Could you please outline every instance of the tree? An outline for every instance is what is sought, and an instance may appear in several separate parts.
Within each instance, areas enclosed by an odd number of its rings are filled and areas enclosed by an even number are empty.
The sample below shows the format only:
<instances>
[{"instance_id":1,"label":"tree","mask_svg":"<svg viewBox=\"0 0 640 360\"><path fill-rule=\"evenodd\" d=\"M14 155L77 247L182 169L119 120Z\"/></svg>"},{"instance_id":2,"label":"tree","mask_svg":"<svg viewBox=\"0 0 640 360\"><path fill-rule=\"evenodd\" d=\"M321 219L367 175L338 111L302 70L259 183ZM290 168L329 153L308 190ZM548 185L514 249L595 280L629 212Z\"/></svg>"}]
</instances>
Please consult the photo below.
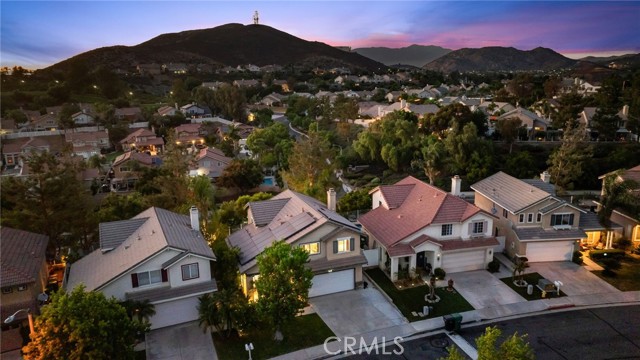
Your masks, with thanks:
<instances>
[{"instance_id":1,"label":"tree","mask_svg":"<svg viewBox=\"0 0 640 360\"><path fill-rule=\"evenodd\" d=\"M237 288L221 289L213 293L209 293L204 295L199 298L198 312L200 325L206 330L206 328L214 327L219 333L223 333L229 336L235 324L238 304L244 300Z\"/></svg>"},{"instance_id":2,"label":"tree","mask_svg":"<svg viewBox=\"0 0 640 360\"><path fill-rule=\"evenodd\" d=\"M130 319L136 320L141 323L148 323L151 317L156 314L155 307L148 299L139 301L133 300L126 300L120 303L125 309Z\"/></svg>"},{"instance_id":3,"label":"tree","mask_svg":"<svg viewBox=\"0 0 640 360\"><path fill-rule=\"evenodd\" d=\"M574 186L574 182L578 181L582 176L586 161L593 156L593 147L587 143L587 135L584 126L572 127L570 123L566 128L563 135L561 146L552 153L546 163L550 166L549 171L552 182L562 191L571 190Z\"/></svg>"},{"instance_id":4,"label":"tree","mask_svg":"<svg viewBox=\"0 0 640 360\"><path fill-rule=\"evenodd\" d=\"M484 334L476 339L476 345L478 352L478 360L492 360L496 359L505 360L534 360L535 356L531 347L526 340L527 335L518 336L517 332L503 341L499 347L497 347L497 341L503 333L496 327L487 327Z\"/></svg>"},{"instance_id":5,"label":"tree","mask_svg":"<svg viewBox=\"0 0 640 360\"><path fill-rule=\"evenodd\" d=\"M466 176L469 183L473 183L487 176L491 170L493 162L493 149L492 144L485 139L478 137L477 130L473 123L467 123L461 131L458 128L458 124L455 125L444 140L444 146L448 154L448 165L450 173Z\"/></svg>"},{"instance_id":6,"label":"tree","mask_svg":"<svg viewBox=\"0 0 640 360\"><path fill-rule=\"evenodd\" d=\"M24 112L18 109L11 109L6 112L6 117L13 120L17 125L22 124L28 122L28 119Z\"/></svg>"},{"instance_id":7,"label":"tree","mask_svg":"<svg viewBox=\"0 0 640 360\"><path fill-rule=\"evenodd\" d=\"M246 96L243 90L235 86L229 84L225 84L216 89L214 96L216 107L220 109L223 117L240 122L246 122L246 115L245 110L247 101Z\"/></svg>"},{"instance_id":8,"label":"tree","mask_svg":"<svg viewBox=\"0 0 640 360\"><path fill-rule=\"evenodd\" d=\"M611 106L604 106L602 107L598 107L592 119L592 130L598 132L598 138L605 140L615 140L617 131L622 120L618 115L618 109Z\"/></svg>"},{"instance_id":9,"label":"tree","mask_svg":"<svg viewBox=\"0 0 640 360\"><path fill-rule=\"evenodd\" d=\"M149 206L141 194L137 192L134 192L126 195L122 195L113 193L108 194L101 202L98 214L99 222L108 222L113 221L126 220L131 218L145 210Z\"/></svg>"},{"instance_id":10,"label":"tree","mask_svg":"<svg viewBox=\"0 0 640 360\"><path fill-rule=\"evenodd\" d=\"M206 176L197 176L190 179L189 184L190 196L201 215L204 227L206 229L210 220L210 211L214 205L214 189L210 179Z\"/></svg>"},{"instance_id":11,"label":"tree","mask_svg":"<svg viewBox=\"0 0 640 360\"><path fill-rule=\"evenodd\" d=\"M254 283L258 293L257 311L275 327L275 340L280 341L284 338L281 332L282 326L295 318L308 303L308 295L313 275L312 271L304 265L308 262L308 253L300 247L292 247L283 241L276 241L259 255L257 260L260 276Z\"/></svg>"},{"instance_id":12,"label":"tree","mask_svg":"<svg viewBox=\"0 0 640 360\"><path fill-rule=\"evenodd\" d=\"M600 199L600 205L598 211L598 217L600 222L607 230L611 230L611 222L610 217L615 209L620 209L640 221L640 204L636 193L640 186L637 181L630 179L623 179L619 176L624 172L619 170L606 175L603 180L603 193Z\"/></svg>"},{"instance_id":13,"label":"tree","mask_svg":"<svg viewBox=\"0 0 640 360\"><path fill-rule=\"evenodd\" d=\"M326 159L333 159L334 152L326 138L320 132L314 131L310 131L308 139L296 142L289 158L289 169L281 174L283 178L291 189L316 197L321 197L329 187L333 187L333 170L335 166L335 161L329 164Z\"/></svg>"},{"instance_id":14,"label":"tree","mask_svg":"<svg viewBox=\"0 0 640 360\"><path fill-rule=\"evenodd\" d=\"M509 154L511 154L514 141L517 137L519 132L522 127L522 119L515 117L504 119L499 120L496 124L496 129L506 143L509 144Z\"/></svg>"},{"instance_id":15,"label":"tree","mask_svg":"<svg viewBox=\"0 0 640 360\"><path fill-rule=\"evenodd\" d=\"M294 141L289 134L288 128L283 123L276 123L263 129L256 129L250 134L247 140L247 145L249 149L258 159L261 166L266 167L271 167L276 166L284 168L288 168L288 159L293 147Z\"/></svg>"},{"instance_id":16,"label":"tree","mask_svg":"<svg viewBox=\"0 0 640 360\"><path fill-rule=\"evenodd\" d=\"M63 291L56 292L52 296L50 304L41 308L41 315L36 318L34 326L35 332L32 336L32 340L23 350L25 359L52 359L56 360L77 359L135 359L133 346L139 332L148 331L148 326L132 320L128 317L125 308L119 304L115 298L108 299L100 292L85 292L84 287L80 286L68 294Z\"/></svg>"},{"instance_id":17,"label":"tree","mask_svg":"<svg viewBox=\"0 0 640 360\"><path fill-rule=\"evenodd\" d=\"M262 182L263 178L262 169L258 162L252 159L233 159L224 170L222 174L218 179L218 184L223 187L233 188L237 188L244 192L257 186Z\"/></svg>"},{"instance_id":18,"label":"tree","mask_svg":"<svg viewBox=\"0 0 640 360\"><path fill-rule=\"evenodd\" d=\"M429 182L432 186L445 169L446 151L443 142L436 137L432 135L427 137L423 141L424 145L422 146L421 151L422 158L416 161L415 164L419 166L423 169L425 174L429 179Z\"/></svg>"},{"instance_id":19,"label":"tree","mask_svg":"<svg viewBox=\"0 0 640 360\"><path fill-rule=\"evenodd\" d=\"M369 194L370 189L366 188L360 188L346 194L340 198L337 205L337 209L342 213L346 213L360 210L371 209L372 203L371 197Z\"/></svg>"},{"instance_id":20,"label":"tree","mask_svg":"<svg viewBox=\"0 0 640 360\"><path fill-rule=\"evenodd\" d=\"M76 126L72 118L72 115L82 110L80 108L77 104L64 104L61 109L58 115L58 124L61 128L66 129L72 129Z\"/></svg>"}]
</instances>

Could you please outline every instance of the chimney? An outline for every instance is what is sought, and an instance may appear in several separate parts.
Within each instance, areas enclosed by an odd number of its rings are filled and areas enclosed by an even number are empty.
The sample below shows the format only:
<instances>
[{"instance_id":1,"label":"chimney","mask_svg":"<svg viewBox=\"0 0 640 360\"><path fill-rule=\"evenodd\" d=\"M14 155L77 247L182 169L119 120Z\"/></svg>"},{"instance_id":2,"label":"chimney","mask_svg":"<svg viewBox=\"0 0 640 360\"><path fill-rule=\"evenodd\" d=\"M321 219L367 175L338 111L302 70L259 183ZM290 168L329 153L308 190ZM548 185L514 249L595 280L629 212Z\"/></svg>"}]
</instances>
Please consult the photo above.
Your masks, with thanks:
<instances>
[{"instance_id":1,"label":"chimney","mask_svg":"<svg viewBox=\"0 0 640 360\"><path fill-rule=\"evenodd\" d=\"M178 110L179 108L177 101L175 104L175 109Z\"/></svg>"},{"instance_id":2,"label":"chimney","mask_svg":"<svg viewBox=\"0 0 640 360\"><path fill-rule=\"evenodd\" d=\"M196 231L199 231L200 226L199 221L199 213L198 209L194 206L193 205L190 209L190 216L191 228Z\"/></svg>"},{"instance_id":3,"label":"chimney","mask_svg":"<svg viewBox=\"0 0 640 360\"><path fill-rule=\"evenodd\" d=\"M455 196L460 196L461 194L461 178L457 175L456 175L452 178L451 185L451 194Z\"/></svg>"},{"instance_id":4,"label":"chimney","mask_svg":"<svg viewBox=\"0 0 640 360\"><path fill-rule=\"evenodd\" d=\"M327 192L327 208L331 211L336 211L336 193L334 189L332 188L330 188Z\"/></svg>"},{"instance_id":5,"label":"chimney","mask_svg":"<svg viewBox=\"0 0 640 360\"><path fill-rule=\"evenodd\" d=\"M400 103L401 109L404 109L406 106L406 100L402 99L401 99Z\"/></svg>"},{"instance_id":6,"label":"chimney","mask_svg":"<svg viewBox=\"0 0 640 360\"><path fill-rule=\"evenodd\" d=\"M629 113L629 105L624 105L622 109L622 115L628 117Z\"/></svg>"},{"instance_id":7,"label":"chimney","mask_svg":"<svg viewBox=\"0 0 640 360\"><path fill-rule=\"evenodd\" d=\"M550 179L551 177L549 173L545 170L544 172L540 174L540 177L542 181L546 183L550 183Z\"/></svg>"}]
</instances>

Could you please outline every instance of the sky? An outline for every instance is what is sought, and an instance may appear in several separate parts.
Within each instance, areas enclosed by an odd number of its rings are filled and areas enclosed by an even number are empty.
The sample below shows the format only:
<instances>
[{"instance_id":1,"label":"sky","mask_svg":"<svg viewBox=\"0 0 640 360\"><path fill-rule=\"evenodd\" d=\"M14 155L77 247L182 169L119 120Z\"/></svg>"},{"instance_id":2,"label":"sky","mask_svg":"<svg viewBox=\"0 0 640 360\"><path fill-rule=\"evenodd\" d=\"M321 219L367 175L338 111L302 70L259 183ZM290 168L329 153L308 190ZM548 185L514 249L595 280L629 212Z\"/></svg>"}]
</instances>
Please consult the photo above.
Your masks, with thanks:
<instances>
[{"instance_id":1,"label":"sky","mask_svg":"<svg viewBox=\"0 0 640 360\"><path fill-rule=\"evenodd\" d=\"M412 44L441 46L450 49L509 46L522 50L530 50L539 46L550 48L568 57L577 58L589 55L604 56L640 52L640 1L412 1L215 1L211 0L191 1L10 1L0 0L0 66L18 65L31 69L42 68L95 48L117 45L134 46L161 34L214 27L229 23L251 24L254 12L258 10L261 23L309 41L319 41L336 46L349 46L353 48L382 46L396 48L408 46Z\"/></svg>"}]
</instances>

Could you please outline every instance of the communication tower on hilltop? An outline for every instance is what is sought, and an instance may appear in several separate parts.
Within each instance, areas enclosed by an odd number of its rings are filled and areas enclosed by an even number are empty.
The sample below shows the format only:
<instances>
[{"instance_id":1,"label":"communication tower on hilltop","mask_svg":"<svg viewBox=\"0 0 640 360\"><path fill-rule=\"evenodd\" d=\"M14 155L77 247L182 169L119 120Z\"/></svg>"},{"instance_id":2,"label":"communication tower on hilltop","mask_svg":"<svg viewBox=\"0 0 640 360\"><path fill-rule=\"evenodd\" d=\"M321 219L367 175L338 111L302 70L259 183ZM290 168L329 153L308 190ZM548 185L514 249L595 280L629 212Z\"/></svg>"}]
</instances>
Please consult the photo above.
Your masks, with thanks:
<instances>
[{"instance_id":1,"label":"communication tower on hilltop","mask_svg":"<svg viewBox=\"0 0 640 360\"><path fill-rule=\"evenodd\" d=\"M253 21L254 25L258 25L259 23L259 16L258 11L255 11L253 17Z\"/></svg>"}]
</instances>

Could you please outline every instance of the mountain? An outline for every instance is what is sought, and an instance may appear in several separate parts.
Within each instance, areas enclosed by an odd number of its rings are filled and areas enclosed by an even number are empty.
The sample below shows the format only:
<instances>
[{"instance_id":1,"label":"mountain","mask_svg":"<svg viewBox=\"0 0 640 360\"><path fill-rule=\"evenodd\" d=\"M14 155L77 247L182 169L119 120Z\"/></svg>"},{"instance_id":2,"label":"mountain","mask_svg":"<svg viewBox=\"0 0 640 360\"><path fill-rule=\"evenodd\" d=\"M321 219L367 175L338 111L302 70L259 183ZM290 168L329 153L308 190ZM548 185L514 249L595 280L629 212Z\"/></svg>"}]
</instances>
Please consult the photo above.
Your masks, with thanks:
<instances>
[{"instance_id":1,"label":"mountain","mask_svg":"<svg viewBox=\"0 0 640 360\"><path fill-rule=\"evenodd\" d=\"M77 61L83 61L90 67L103 64L112 68L117 67L126 68L139 63L203 63L232 66L251 64L261 66L275 64L284 66L291 64L332 67L341 66L374 70L386 67L380 63L355 53L346 52L320 42L307 41L265 25L228 24L212 28L164 34L134 46L115 46L96 49L79 55L52 66L52 68L65 69Z\"/></svg>"},{"instance_id":2,"label":"mountain","mask_svg":"<svg viewBox=\"0 0 640 360\"><path fill-rule=\"evenodd\" d=\"M619 69L626 68L635 68L640 66L640 54L626 54L621 56L599 57L595 57L591 56L580 59L580 60L595 63L601 65Z\"/></svg>"},{"instance_id":3,"label":"mountain","mask_svg":"<svg viewBox=\"0 0 640 360\"><path fill-rule=\"evenodd\" d=\"M398 64L407 65L411 65L419 67L451 52L453 50L435 46L414 45L402 48L373 47L365 48L357 48L352 51L389 66Z\"/></svg>"},{"instance_id":4,"label":"mountain","mask_svg":"<svg viewBox=\"0 0 640 360\"><path fill-rule=\"evenodd\" d=\"M570 68L576 65L579 61L567 58L556 52L550 49L539 47L532 50L526 51L519 50L512 47L485 47L481 48L465 48L453 51L423 66L423 68L430 70L441 71L445 73L456 71L462 72L479 71L519 71L550 70Z\"/></svg>"}]
</instances>

